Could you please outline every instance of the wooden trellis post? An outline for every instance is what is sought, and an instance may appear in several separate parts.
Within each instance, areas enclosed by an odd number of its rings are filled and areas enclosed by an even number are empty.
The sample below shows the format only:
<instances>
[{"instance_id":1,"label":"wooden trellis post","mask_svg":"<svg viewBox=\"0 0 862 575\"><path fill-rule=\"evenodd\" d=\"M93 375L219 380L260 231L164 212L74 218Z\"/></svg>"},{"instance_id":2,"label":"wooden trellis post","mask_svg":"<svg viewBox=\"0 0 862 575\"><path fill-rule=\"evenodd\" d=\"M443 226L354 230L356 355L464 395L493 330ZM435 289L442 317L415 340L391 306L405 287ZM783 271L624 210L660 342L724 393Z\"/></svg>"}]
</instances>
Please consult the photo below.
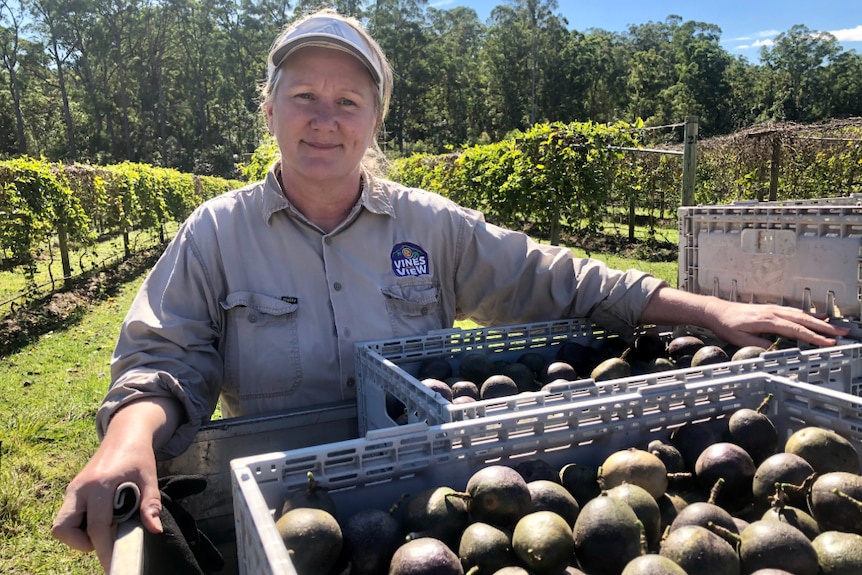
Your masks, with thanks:
<instances>
[{"instance_id":1,"label":"wooden trellis post","mask_svg":"<svg viewBox=\"0 0 862 575\"><path fill-rule=\"evenodd\" d=\"M694 195L696 179L697 150L698 120L698 116L689 116L685 118L684 135L682 189L681 206L687 206L694 205Z\"/></svg>"}]
</instances>

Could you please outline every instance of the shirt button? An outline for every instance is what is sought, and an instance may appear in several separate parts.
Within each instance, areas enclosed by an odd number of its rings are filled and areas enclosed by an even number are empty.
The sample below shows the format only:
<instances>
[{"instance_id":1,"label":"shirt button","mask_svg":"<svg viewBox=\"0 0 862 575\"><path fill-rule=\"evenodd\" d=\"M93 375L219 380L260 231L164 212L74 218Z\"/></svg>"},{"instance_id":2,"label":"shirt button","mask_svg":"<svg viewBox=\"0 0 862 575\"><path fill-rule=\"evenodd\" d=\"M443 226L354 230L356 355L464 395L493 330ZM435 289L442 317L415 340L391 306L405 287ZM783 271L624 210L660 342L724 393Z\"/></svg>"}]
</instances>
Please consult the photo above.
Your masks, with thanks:
<instances>
[{"instance_id":1,"label":"shirt button","mask_svg":"<svg viewBox=\"0 0 862 575\"><path fill-rule=\"evenodd\" d=\"M327 245L331 245L332 243L332 238L327 236L327 237L324 238L324 243Z\"/></svg>"},{"instance_id":2,"label":"shirt button","mask_svg":"<svg viewBox=\"0 0 862 575\"><path fill-rule=\"evenodd\" d=\"M420 311L422 315L427 315L428 313L428 308L423 306Z\"/></svg>"},{"instance_id":3,"label":"shirt button","mask_svg":"<svg viewBox=\"0 0 862 575\"><path fill-rule=\"evenodd\" d=\"M342 287L343 286L339 283L341 282L335 282L333 285L333 289L336 291L341 291Z\"/></svg>"},{"instance_id":4,"label":"shirt button","mask_svg":"<svg viewBox=\"0 0 862 575\"><path fill-rule=\"evenodd\" d=\"M348 338L350 337L352 332L351 332L350 328L345 328L343 331L344 337Z\"/></svg>"},{"instance_id":5,"label":"shirt button","mask_svg":"<svg viewBox=\"0 0 862 575\"><path fill-rule=\"evenodd\" d=\"M248 321L251 323L255 323L258 321L258 317L257 315L252 313L248 315Z\"/></svg>"},{"instance_id":6,"label":"shirt button","mask_svg":"<svg viewBox=\"0 0 862 575\"><path fill-rule=\"evenodd\" d=\"M349 388L351 388L355 386L355 378L353 377L349 377L346 382L346 386Z\"/></svg>"}]
</instances>

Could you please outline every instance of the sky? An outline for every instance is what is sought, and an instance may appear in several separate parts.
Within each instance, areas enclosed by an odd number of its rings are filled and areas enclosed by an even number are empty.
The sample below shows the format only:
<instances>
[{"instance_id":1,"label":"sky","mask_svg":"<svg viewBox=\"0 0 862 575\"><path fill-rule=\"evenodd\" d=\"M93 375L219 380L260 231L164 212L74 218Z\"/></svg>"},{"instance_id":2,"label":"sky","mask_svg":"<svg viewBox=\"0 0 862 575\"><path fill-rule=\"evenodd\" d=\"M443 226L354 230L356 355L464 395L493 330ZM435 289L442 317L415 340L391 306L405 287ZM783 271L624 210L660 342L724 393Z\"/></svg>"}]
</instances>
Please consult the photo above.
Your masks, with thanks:
<instances>
[{"instance_id":1,"label":"sky","mask_svg":"<svg viewBox=\"0 0 862 575\"><path fill-rule=\"evenodd\" d=\"M722 46L733 55L743 56L752 61L758 61L761 46L770 45L775 36L797 24L804 25L812 31L829 32L836 36L839 44L845 49L862 53L862 0L676 0L557 0L558 9L556 13L566 18L570 29L585 32L592 28L616 32L626 32L629 26L664 21L670 15L679 15L684 22L691 20L717 25L722 31L721 40ZM459 6L473 8L481 21L486 22L493 8L498 5L506 4L508 0L429 0L429 5L439 9L449 9Z\"/></svg>"}]
</instances>

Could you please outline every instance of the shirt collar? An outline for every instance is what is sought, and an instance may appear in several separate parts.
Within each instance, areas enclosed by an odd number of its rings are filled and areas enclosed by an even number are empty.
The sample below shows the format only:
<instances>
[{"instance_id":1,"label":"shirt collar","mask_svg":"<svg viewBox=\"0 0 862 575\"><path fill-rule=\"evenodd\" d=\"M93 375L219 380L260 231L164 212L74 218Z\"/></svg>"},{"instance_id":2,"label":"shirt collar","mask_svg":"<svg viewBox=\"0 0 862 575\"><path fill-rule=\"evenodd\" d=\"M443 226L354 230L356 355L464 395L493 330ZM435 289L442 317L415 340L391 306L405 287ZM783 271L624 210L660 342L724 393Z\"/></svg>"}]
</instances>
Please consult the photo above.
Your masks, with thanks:
<instances>
[{"instance_id":1,"label":"shirt collar","mask_svg":"<svg viewBox=\"0 0 862 575\"><path fill-rule=\"evenodd\" d=\"M376 178L363 168L363 185L358 204L372 213L396 217L385 181ZM292 207L283 193L277 177L281 166L281 160L279 159L271 165L263 183L263 200L262 211L265 224L269 226L273 213Z\"/></svg>"}]
</instances>

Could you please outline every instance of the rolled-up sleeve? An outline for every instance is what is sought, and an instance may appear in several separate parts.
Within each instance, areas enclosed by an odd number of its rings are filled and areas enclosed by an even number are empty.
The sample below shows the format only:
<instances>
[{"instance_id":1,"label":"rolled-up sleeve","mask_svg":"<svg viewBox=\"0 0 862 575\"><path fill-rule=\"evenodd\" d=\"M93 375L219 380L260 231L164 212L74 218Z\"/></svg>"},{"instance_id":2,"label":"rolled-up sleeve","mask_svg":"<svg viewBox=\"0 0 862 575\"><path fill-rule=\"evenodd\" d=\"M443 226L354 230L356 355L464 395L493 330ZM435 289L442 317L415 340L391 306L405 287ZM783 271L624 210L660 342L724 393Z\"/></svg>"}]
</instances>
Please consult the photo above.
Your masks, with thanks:
<instances>
[{"instance_id":1,"label":"rolled-up sleeve","mask_svg":"<svg viewBox=\"0 0 862 575\"><path fill-rule=\"evenodd\" d=\"M111 419L117 410L131 402L147 397L173 397L183 406L186 418L169 442L157 453L157 457L171 457L182 453L189 445L202 423L209 419L218 401L223 365L218 349L220 318L219 302L208 270L195 244L193 233L188 225L184 225L147 277L126 316L111 362L112 384L97 414L97 430L101 440Z\"/></svg>"},{"instance_id":2,"label":"rolled-up sleeve","mask_svg":"<svg viewBox=\"0 0 862 575\"><path fill-rule=\"evenodd\" d=\"M667 285L664 281L637 270L616 270L595 259L575 257L569 248L539 244L524 234L507 230L487 223L478 215L473 215L464 220L470 222L461 233L458 267L458 316L471 318L484 325L544 321L556 318L585 318L609 330L624 336L630 335L638 325L641 313L651 297L658 289Z\"/></svg>"}]
</instances>

